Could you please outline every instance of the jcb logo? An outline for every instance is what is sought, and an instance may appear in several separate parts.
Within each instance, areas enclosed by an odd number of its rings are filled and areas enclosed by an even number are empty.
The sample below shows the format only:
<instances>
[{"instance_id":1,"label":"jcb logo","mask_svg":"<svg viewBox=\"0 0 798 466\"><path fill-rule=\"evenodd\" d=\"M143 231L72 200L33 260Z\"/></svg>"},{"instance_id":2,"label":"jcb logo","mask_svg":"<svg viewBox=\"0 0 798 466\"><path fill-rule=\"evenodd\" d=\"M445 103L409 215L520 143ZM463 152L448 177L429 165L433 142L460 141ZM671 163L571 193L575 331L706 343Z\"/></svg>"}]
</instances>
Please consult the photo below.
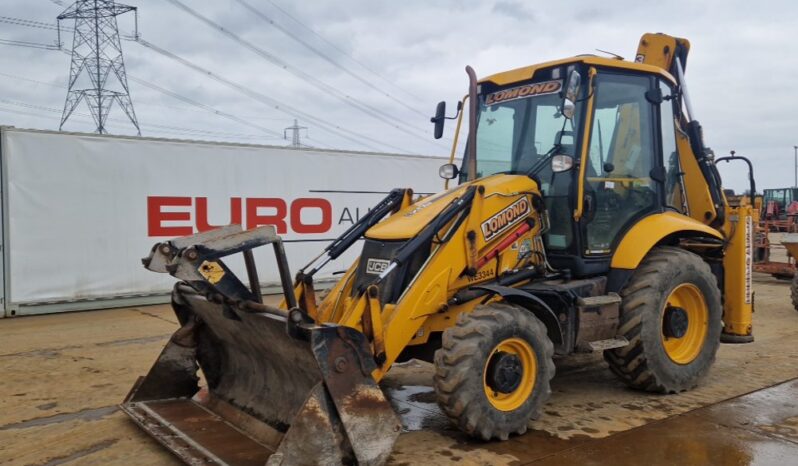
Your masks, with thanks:
<instances>
[{"instance_id":1,"label":"jcb logo","mask_svg":"<svg viewBox=\"0 0 798 466\"><path fill-rule=\"evenodd\" d=\"M371 258L367 260L366 269L366 274L378 275L387 269L390 264L389 260Z\"/></svg>"}]
</instances>

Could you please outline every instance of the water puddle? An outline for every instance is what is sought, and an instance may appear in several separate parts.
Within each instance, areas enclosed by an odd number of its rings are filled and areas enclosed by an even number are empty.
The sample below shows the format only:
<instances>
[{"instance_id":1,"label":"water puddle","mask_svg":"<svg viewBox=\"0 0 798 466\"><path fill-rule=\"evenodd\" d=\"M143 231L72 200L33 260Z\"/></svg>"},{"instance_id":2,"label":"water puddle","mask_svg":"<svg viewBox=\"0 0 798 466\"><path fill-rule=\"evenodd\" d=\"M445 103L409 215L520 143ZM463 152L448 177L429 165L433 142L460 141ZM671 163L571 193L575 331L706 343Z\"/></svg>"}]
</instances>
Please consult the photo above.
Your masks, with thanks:
<instances>
[{"instance_id":1,"label":"water puddle","mask_svg":"<svg viewBox=\"0 0 798 466\"><path fill-rule=\"evenodd\" d=\"M393 388L387 388L387 394L394 409L400 417L405 432L410 432L430 429L435 430L444 430L450 427L450 422L438 406L433 388L428 386L409 385Z\"/></svg>"}]
</instances>

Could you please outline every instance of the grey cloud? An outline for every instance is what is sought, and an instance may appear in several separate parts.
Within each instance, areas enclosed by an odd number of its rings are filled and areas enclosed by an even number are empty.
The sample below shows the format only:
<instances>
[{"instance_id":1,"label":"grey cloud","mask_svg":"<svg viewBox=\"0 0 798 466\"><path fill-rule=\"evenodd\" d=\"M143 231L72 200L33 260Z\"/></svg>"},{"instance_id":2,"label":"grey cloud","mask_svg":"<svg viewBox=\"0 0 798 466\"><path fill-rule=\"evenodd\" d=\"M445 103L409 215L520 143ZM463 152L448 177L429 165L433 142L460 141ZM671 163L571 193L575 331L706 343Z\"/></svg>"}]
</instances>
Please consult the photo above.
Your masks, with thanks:
<instances>
[{"instance_id":1,"label":"grey cloud","mask_svg":"<svg viewBox=\"0 0 798 466\"><path fill-rule=\"evenodd\" d=\"M438 99L453 102L466 92L465 64L474 65L479 75L602 49L632 58L641 33L660 31L689 38L693 44L687 74L696 112L702 122L708 142L720 155L733 149L756 160L758 186L792 185L792 146L798 143L798 116L791 112L797 94L792 77L798 75L798 43L794 39L797 4L781 0L756 9L742 1L700 3L683 1L643 2L628 0L587 4L570 0L545 3L516 0L481 1L473 0L378 2L371 0L316 0L309 2L246 0L381 90L374 90L311 52L266 22L247 12L237 1L181 0L186 4L244 38L351 97L417 129L412 137L286 72L162 0L124 0L139 7L142 37L236 82L337 125L415 153L446 155L449 148L431 139L428 117ZM56 109L55 113L0 101L0 124L57 129L68 73L69 57L59 52L0 46L3 56L0 72L45 83L41 85L0 74L0 96L7 101ZM129 74L278 132L292 123L293 115L275 109L179 65L135 43L123 43ZM145 133L154 136L188 136L168 133L167 126L213 131L207 138L218 139L220 133L243 134L260 143L283 143L261 132L195 108L131 81L134 104ZM62 9L48 0L3 0L0 15L51 22ZM0 38L52 44L55 32L0 23ZM386 82L299 27L276 8L275 4L323 35L341 49L391 81ZM300 123L310 127L311 141L324 146L362 148L356 144L300 119ZM740 167L721 167L726 183L737 190L745 187L745 175ZM120 112L114 112L111 130L130 132ZM70 122L69 129L91 130L87 119ZM414 112L384 96L384 92L403 100ZM132 29L131 18L120 18L120 29ZM454 124L446 130L450 138Z\"/></svg>"},{"instance_id":2,"label":"grey cloud","mask_svg":"<svg viewBox=\"0 0 798 466\"><path fill-rule=\"evenodd\" d=\"M532 10L531 5L535 5L531 2L526 3L513 0L499 0L494 5L492 11L499 14L518 20L533 22L536 20L536 16Z\"/></svg>"}]
</instances>

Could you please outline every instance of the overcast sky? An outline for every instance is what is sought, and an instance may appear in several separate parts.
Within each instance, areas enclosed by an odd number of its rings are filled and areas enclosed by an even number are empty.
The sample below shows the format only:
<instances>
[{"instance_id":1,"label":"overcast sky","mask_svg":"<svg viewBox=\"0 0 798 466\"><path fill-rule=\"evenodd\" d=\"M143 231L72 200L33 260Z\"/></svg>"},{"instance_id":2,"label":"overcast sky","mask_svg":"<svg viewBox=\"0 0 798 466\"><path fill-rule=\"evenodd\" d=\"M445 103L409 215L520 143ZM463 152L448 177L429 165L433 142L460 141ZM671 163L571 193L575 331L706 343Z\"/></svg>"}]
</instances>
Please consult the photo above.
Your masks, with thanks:
<instances>
[{"instance_id":1,"label":"overcast sky","mask_svg":"<svg viewBox=\"0 0 798 466\"><path fill-rule=\"evenodd\" d=\"M721 155L732 149L754 160L759 188L793 185L793 146L797 144L798 8L795 2L706 1L674 2L609 1L605 2L462 1L286 0L245 0L261 14L246 9L239 0L181 0L184 4L258 49L253 50L166 0L130 0L139 10L139 31L143 39L235 84L223 84L133 41L122 41L131 93L143 135L250 142L284 145L283 130L299 118L303 143L317 147L448 155L448 141L433 141L429 119L437 101L445 99L452 105L466 90L465 64L471 64L480 76L551 59L606 50L632 59L642 32L664 32L691 40L687 79L696 115L704 127L707 144ZM58 51L0 45L0 124L57 130L66 92L70 56ZM2 0L0 20L14 18L52 23L69 2L53 0ZM45 27L28 27L0 22L0 39L53 45L57 33ZM721 167L726 185L742 191L747 185L742 165ZM63 129L78 131L94 130L83 105ZM132 127L117 107L107 125L111 133L131 133ZM133 15L118 18L123 35L133 31ZM206 107L199 108L152 88L152 84ZM66 49L72 45L69 32L63 36ZM449 125L446 136L450 139L455 125Z\"/></svg>"}]
</instances>

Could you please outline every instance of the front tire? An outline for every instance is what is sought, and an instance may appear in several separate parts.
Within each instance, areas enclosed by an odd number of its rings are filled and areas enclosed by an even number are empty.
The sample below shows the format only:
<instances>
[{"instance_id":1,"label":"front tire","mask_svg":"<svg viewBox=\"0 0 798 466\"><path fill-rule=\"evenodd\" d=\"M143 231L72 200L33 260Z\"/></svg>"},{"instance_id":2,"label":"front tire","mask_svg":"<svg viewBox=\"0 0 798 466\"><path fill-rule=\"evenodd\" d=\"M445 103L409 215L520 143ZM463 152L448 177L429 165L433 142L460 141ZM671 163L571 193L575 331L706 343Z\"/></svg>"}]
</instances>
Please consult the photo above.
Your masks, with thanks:
<instances>
[{"instance_id":1,"label":"front tire","mask_svg":"<svg viewBox=\"0 0 798 466\"><path fill-rule=\"evenodd\" d=\"M794 274L792 279L790 289L791 299L794 309L798 312L798 272Z\"/></svg>"},{"instance_id":2,"label":"front tire","mask_svg":"<svg viewBox=\"0 0 798 466\"><path fill-rule=\"evenodd\" d=\"M622 348L605 351L604 356L612 372L632 388L659 393L677 393L694 387L709 372L719 346L722 327L722 305L717 281L707 263L694 253L674 247L657 247L648 254L621 293L622 298L619 334L627 338L631 344Z\"/></svg>"},{"instance_id":3,"label":"front tire","mask_svg":"<svg viewBox=\"0 0 798 466\"><path fill-rule=\"evenodd\" d=\"M550 381L555 372L553 361L553 345L542 322L528 311L510 304L493 303L479 306L473 311L459 315L456 325L443 332L442 347L436 351L434 385L439 405L445 414L467 434L487 441L494 438L505 440L512 434L522 434L526 432L529 421L538 417L541 409L550 396Z\"/></svg>"}]
</instances>

